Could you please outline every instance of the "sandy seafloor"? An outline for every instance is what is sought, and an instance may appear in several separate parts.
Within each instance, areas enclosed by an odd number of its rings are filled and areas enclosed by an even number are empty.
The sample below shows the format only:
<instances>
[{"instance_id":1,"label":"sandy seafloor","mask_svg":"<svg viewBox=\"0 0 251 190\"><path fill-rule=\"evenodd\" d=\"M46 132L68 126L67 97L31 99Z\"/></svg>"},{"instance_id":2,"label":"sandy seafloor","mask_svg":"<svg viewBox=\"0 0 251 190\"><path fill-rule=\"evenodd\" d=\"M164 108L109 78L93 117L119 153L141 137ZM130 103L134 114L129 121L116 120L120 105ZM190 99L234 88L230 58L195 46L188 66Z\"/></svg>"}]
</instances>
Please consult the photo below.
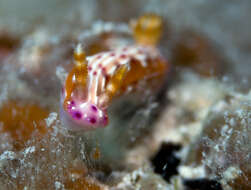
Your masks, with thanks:
<instances>
[{"instance_id":1,"label":"sandy seafloor","mask_svg":"<svg viewBox=\"0 0 251 190\"><path fill-rule=\"evenodd\" d=\"M251 69L251 2L247 0L212 0L208 1L194 0L140 0L136 1L130 0L82 0L71 1L61 0L22 0L0 0L0 190L72 189L153 190L196 190L222 189L247 190L251 189ZM160 50L171 65L167 83L159 99L136 108L132 105L118 104L112 112L108 128L85 133L67 131L62 126L59 115L60 95L63 82L72 65L72 51L78 42L84 44L88 54L108 49L107 44L113 48L120 44L132 43L132 39L128 21L141 15L146 12L154 12L162 16L165 23L164 34L159 46ZM113 34L107 38L102 35L105 33Z\"/></svg>"}]
</instances>

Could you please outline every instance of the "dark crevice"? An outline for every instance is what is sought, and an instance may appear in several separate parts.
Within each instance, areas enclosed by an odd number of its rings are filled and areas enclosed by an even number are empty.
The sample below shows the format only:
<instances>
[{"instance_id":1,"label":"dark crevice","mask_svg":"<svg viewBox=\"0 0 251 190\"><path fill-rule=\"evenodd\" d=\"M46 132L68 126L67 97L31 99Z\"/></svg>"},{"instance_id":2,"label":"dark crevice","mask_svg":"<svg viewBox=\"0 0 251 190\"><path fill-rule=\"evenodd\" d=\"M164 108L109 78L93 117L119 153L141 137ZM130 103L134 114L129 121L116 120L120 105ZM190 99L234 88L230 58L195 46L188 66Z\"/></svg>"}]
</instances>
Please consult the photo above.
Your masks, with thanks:
<instances>
[{"instance_id":1,"label":"dark crevice","mask_svg":"<svg viewBox=\"0 0 251 190\"><path fill-rule=\"evenodd\" d=\"M223 190L223 188L222 188L220 183L215 180L212 180L204 178L200 178L198 179L186 179L183 181L184 187L185 185L185 190Z\"/></svg>"},{"instance_id":2,"label":"dark crevice","mask_svg":"<svg viewBox=\"0 0 251 190\"><path fill-rule=\"evenodd\" d=\"M168 182L170 182L170 178L174 175L178 174L177 168L181 161L180 162L180 158L177 157L175 153L181 149L181 145L174 144L170 143L163 143L160 148L158 152L156 154L151 160L155 172L159 174Z\"/></svg>"}]
</instances>

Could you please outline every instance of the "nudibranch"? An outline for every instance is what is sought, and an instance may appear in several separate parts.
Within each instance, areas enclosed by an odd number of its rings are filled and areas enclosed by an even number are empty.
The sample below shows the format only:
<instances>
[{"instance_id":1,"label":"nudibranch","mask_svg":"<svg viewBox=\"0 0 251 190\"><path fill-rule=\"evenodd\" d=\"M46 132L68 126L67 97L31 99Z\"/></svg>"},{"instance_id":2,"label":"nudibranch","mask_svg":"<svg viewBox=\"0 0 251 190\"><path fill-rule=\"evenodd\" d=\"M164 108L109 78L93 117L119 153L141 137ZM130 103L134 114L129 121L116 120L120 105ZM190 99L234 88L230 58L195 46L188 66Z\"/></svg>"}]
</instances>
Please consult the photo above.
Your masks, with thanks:
<instances>
[{"instance_id":1,"label":"nudibranch","mask_svg":"<svg viewBox=\"0 0 251 190\"><path fill-rule=\"evenodd\" d=\"M127 95L132 94L134 99L134 93L139 95L139 99L142 99L145 92L156 91L163 83L168 67L167 62L160 53L156 46L161 36L162 30L162 19L158 16L154 14L147 14L142 16L137 20L131 22L134 38L136 43L132 45L115 49L107 52L103 52L90 56L86 56L80 44L75 48L74 57L75 66L68 75L66 79L62 94L61 112L63 123L69 130L78 131L86 131L104 127L108 125L108 113L107 111L114 100Z\"/></svg>"}]
</instances>

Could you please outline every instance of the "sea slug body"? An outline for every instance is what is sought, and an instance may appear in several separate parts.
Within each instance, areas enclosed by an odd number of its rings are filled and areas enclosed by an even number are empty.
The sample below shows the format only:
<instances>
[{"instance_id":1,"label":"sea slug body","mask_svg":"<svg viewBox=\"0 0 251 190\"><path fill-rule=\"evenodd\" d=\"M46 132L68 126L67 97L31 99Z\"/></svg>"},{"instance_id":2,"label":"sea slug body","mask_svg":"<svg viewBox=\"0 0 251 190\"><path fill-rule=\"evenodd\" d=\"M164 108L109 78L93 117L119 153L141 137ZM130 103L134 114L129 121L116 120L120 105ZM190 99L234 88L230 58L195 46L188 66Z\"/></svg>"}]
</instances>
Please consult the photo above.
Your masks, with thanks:
<instances>
[{"instance_id":1,"label":"sea slug body","mask_svg":"<svg viewBox=\"0 0 251 190\"><path fill-rule=\"evenodd\" d=\"M69 74L68 74L62 94L61 109L61 116L63 123L69 130L78 131L86 131L104 127L108 125L108 115L107 110L114 99L131 94L140 94L141 97L146 89L153 91L160 88L163 83L168 66L167 62L161 55L155 45L159 38L162 28L162 23L160 17L152 14L148 14L141 17L133 23L134 37L137 43L134 45L118 48L114 50L106 52L102 52L91 56L86 57L80 44L76 48L74 54L75 66Z\"/></svg>"}]
</instances>

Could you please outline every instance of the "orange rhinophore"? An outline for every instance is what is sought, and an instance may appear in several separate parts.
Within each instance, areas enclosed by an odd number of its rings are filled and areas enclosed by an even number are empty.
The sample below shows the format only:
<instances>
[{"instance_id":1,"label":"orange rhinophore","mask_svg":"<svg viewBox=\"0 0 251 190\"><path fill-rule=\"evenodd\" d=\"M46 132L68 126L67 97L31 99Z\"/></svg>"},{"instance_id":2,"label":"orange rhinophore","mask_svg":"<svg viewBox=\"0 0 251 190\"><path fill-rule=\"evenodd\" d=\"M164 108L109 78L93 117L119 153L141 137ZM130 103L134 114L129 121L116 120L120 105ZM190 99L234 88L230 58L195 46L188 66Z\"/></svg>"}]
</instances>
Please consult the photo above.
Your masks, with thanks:
<instances>
[{"instance_id":1,"label":"orange rhinophore","mask_svg":"<svg viewBox=\"0 0 251 190\"><path fill-rule=\"evenodd\" d=\"M134 37L136 44L121 47L111 51L103 52L90 56L86 57L82 49L81 45L78 45L74 53L75 66L69 74L66 80L62 97L62 119L70 130L90 130L107 126L108 122L108 117L107 110L114 100L132 93L143 95L147 91L155 91L163 85L168 66L167 62L160 53L156 46L161 36L163 26L162 20L159 16L152 14L147 14L131 22Z\"/></svg>"},{"instance_id":2,"label":"orange rhinophore","mask_svg":"<svg viewBox=\"0 0 251 190\"><path fill-rule=\"evenodd\" d=\"M76 49L74 53L75 66L71 72L69 74L65 82L65 91L64 108L66 109L72 94L73 90L76 88L81 88L82 86L82 90L84 89L86 85L86 81L88 72L87 69L86 58L85 54L82 49L82 46L79 44Z\"/></svg>"}]
</instances>

